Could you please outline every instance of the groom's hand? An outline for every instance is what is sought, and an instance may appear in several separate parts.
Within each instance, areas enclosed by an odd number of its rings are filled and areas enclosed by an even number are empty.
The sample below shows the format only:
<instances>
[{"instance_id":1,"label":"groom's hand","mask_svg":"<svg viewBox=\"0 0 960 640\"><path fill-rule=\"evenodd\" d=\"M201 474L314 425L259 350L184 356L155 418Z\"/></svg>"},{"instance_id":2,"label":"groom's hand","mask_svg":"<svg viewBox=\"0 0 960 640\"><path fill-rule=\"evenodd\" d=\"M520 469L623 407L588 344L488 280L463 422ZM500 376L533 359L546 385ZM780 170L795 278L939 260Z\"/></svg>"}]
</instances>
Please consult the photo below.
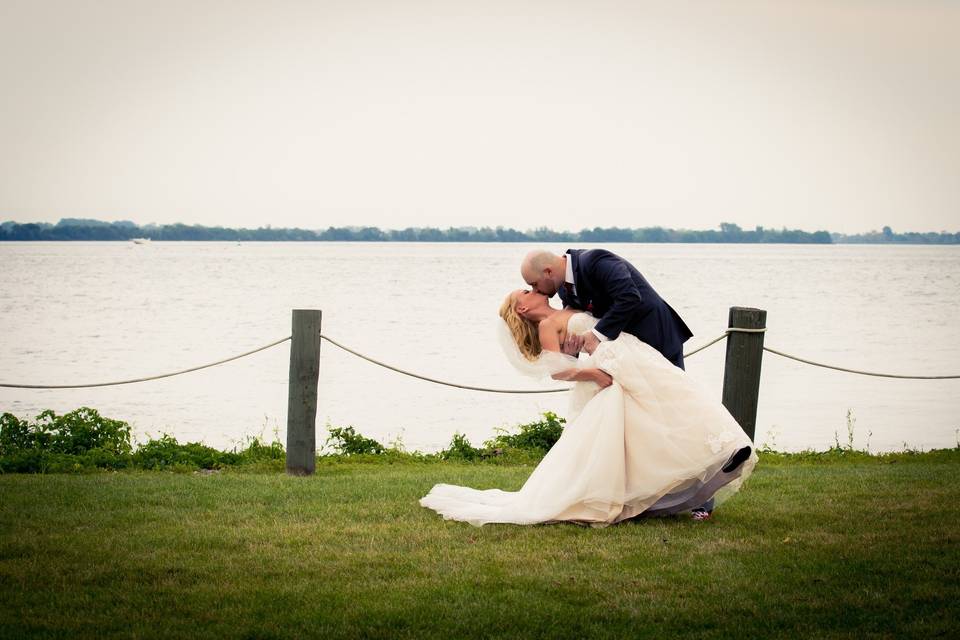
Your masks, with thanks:
<instances>
[{"instance_id":1,"label":"groom's hand","mask_svg":"<svg viewBox=\"0 0 960 640\"><path fill-rule=\"evenodd\" d=\"M577 356L583 348L584 342L584 337L570 333L568 333L561 347L562 353L573 356Z\"/></svg>"},{"instance_id":2,"label":"groom's hand","mask_svg":"<svg viewBox=\"0 0 960 640\"><path fill-rule=\"evenodd\" d=\"M612 377L606 372L600 369L595 369L594 380L599 385L601 389L605 388L611 385L613 381Z\"/></svg>"}]
</instances>

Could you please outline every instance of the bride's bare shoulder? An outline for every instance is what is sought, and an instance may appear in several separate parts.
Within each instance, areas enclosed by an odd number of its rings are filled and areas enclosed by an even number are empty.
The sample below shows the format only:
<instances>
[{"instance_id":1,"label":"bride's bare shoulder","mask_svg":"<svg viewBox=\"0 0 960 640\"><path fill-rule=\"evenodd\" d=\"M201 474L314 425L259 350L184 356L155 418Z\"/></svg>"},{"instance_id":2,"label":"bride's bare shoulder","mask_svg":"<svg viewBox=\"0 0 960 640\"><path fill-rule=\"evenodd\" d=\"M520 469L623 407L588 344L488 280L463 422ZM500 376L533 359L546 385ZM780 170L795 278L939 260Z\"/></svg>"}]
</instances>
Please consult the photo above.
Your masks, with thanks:
<instances>
[{"instance_id":1,"label":"bride's bare shoulder","mask_svg":"<svg viewBox=\"0 0 960 640\"><path fill-rule=\"evenodd\" d=\"M537 326L538 332L542 338L546 334L556 331L556 324L554 318L556 316L551 316L542 320L541 320Z\"/></svg>"},{"instance_id":2,"label":"bride's bare shoulder","mask_svg":"<svg viewBox=\"0 0 960 640\"><path fill-rule=\"evenodd\" d=\"M571 315L568 311L563 310L545 318L539 323L539 330L542 334L545 331L558 331L565 327L567 319Z\"/></svg>"},{"instance_id":3,"label":"bride's bare shoulder","mask_svg":"<svg viewBox=\"0 0 960 640\"><path fill-rule=\"evenodd\" d=\"M572 313L566 310L563 310L544 319L539 323L538 330L541 343L552 344L560 341L561 336L566 332L567 322ZM543 347L549 349L549 347L545 346Z\"/></svg>"},{"instance_id":4,"label":"bride's bare shoulder","mask_svg":"<svg viewBox=\"0 0 960 640\"><path fill-rule=\"evenodd\" d=\"M542 349L548 351L559 351L560 339L560 327L558 326L557 317L561 314L554 314L541 320L538 326L539 341Z\"/></svg>"}]
</instances>

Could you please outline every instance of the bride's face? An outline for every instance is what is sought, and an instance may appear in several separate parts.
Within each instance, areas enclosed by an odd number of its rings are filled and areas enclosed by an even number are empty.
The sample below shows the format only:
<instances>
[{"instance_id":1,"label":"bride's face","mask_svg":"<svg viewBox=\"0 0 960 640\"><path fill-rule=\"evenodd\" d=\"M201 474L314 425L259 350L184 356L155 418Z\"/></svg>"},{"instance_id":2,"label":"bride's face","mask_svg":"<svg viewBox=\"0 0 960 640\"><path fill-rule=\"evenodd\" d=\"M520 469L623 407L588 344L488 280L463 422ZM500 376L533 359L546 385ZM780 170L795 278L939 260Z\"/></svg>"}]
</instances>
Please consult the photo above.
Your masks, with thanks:
<instances>
[{"instance_id":1,"label":"bride's face","mask_svg":"<svg viewBox=\"0 0 960 640\"><path fill-rule=\"evenodd\" d=\"M526 289L515 290L513 295L515 311L522 317L526 318L531 311L548 306L547 296L532 290Z\"/></svg>"}]
</instances>

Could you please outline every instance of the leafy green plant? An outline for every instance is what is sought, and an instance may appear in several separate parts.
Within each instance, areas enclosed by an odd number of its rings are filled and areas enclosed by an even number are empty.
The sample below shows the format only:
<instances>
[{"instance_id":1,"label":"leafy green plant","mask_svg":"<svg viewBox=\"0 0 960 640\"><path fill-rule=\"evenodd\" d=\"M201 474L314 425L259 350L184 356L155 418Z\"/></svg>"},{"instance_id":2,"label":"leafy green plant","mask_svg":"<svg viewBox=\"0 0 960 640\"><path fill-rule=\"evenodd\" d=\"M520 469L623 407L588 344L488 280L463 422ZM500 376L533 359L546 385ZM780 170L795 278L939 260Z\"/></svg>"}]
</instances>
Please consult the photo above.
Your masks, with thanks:
<instances>
[{"instance_id":1,"label":"leafy green plant","mask_svg":"<svg viewBox=\"0 0 960 640\"><path fill-rule=\"evenodd\" d=\"M285 454L282 444L276 440L268 444L256 437L248 439L245 447L226 452L198 443L181 444L172 436L166 435L139 445L135 451L131 443L131 429L126 422L103 417L94 409L83 407L63 415L58 415L52 410L43 411L32 421L6 413L0 415L0 473L36 473L92 471L98 469L114 469L133 468L173 470L219 469L226 466L245 465L275 469L280 467Z\"/></svg>"},{"instance_id":2,"label":"leafy green plant","mask_svg":"<svg viewBox=\"0 0 960 640\"><path fill-rule=\"evenodd\" d=\"M452 438L449 447L438 454L443 460L474 461L479 460L489 454L483 450L473 447L465 435L459 433L455 433Z\"/></svg>"},{"instance_id":3,"label":"leafy green plant","mask_svg":"<svg viewBox=\"0 0 960 640\"><path fill-rule=\"evenodd\" d=\"M248 437L246 447L234 451L238 457L238 461L245 462L265 462L281 460L285 460L285 451L282 443L278 440L274 440L268 444L258 437Z\"/></svg>"},{"instance_id":4,"label":"leafy green plant","mask_svg":"<svg viewBox=\"0 0 960 640\"><path fill-rule=\"evenodd\" d=\"M566 420L552 412L544 412L542 420L518 425L519 432L514 434L508 433L506 429L498 429L498 435L485 443L486 449L511 448L538 452L545 454L560 439Z\"/></svg>"},{"instance_id":5,"label":"leafy green plant","mask_svg":"<svg viewBox=\"0 0 960 640\"><path fill-rule=\"evenodd\" d=\"M232 452L223 452L199 443L191 443L181 444L172 436L165 434L160 439L152 439L140 446L133 455L134 466L145 469L173 469L177 468L190 469L217 469L227 465L237 463L240 456Z\"/></svg>"},{"instance_id":6,"label":"leafy green plant","mask_svg":"<svg viewBox=\"0 0 960 640\"><path fill-rule=\"evenodd\" d=\"M331 447L334 452L340 455L377 454L382 454L386 451L386 447L377 441L358 434L352 426L346 427L328 427L329 435L325 442L325 446Z\"/></svg>"},{"instance_id":7,"label":"leafy green plant","mask_svg":"<svg viewBox=\"0 0 960 640\"><path fill-rule=\"evenodd\" d=\"M26 420L21 420L11 413L4 413L0 418L0 456L5 456L26 450L39 449L36 432Z\"/></svg>"},{"instance_id":8,"label":"leafy green plant","mask_svg":"<svg viewBox=\"0 0 960 640\"><path fill-rule=\"evenodd\" d=\"M0 456L28 450L43 450L55 453L78 455L97 450L116 456L128 455L131 451L131 430L126 422L103 417L94 408L82 407L59 416L52 410L46 410L37 415L32 423L18 419L10 413L4 413L0 420Z\"/></svg>"},{"instance_id":9,"label":"leafy green plant","mask_svg":"<svg viewBox=\"0 0 960 640\"><path fill-rule=\"evenodd\" d=\"M92 408L82 407L60 416L52 410L46 410L37 415L32 422L7 413L0 416L0 472L42 472L91 470L98 468L117 469L129 466L132 447L130 441L130 426L125 422L104 417Z\"/></svg>"},{"instance_id":10,"label":"leafy green plant","mask_svg":"<svg viewBox=\"0 0 960 640\"><path fill-rule=\"evenodd\" d=\"M482 448L474 447L463 434L455 433L448 447L437 454L444 460L467 461L486 461L498 463L536 463L557 442L563 431L564 419L551 412L544 412L542 420L518 425L514 434L503 428L497 430L498 434L492 439L485 442Z\"/></svg>"}]
</instances>

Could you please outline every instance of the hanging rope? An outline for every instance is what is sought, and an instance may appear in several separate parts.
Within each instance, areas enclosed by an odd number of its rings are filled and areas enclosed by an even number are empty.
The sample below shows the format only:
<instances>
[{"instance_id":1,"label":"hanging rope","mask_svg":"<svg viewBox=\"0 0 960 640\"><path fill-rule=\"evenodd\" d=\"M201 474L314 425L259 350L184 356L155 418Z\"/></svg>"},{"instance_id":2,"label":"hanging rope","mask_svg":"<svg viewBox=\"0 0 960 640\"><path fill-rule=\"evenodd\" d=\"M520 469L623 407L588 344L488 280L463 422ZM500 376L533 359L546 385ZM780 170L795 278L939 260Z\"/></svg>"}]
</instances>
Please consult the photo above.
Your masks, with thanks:
<instances>
[{"instance_id":1,"label":"hanging rope","mask_svg":"<svg viewBox=\"0 0 960 640\"><path fill-rule=\"evenodd\" d=\"M527 394L558 393L568 391L570 387L562 388L535 390L512 390L482 387L462 384L445 381L415 373L383 362L350 348L321 333L321 338L345 351L374 364L401 374L433 383L462 389L493 393ZM732 332L761 333L767 329L748 329L730 328L713 340L683 356L688 357L720 341Z\"/></svg>"},{"instance_id":2,"label":"hanging rope","mask_svg":"<svg viewBox=\"0 0 960 640\"><path fill-rule=\"evenodd\" d=\"M716 338L694 350L684 354L684 358L688 358L697 353L709 347L723 339L727 337L728 333L726 332Z\"/></svg>"},{"instance_id":3,"label":"hanging rope","mask_svg":"<svg viewBox=\"0 0 960 640\"><path fill-rule=\"evenodd\" d=\"M960 375L923 376L913 375L904 375L884 373L872 372L841 367L822 363L806 359L779 351L769 347L764 346L763 349L780 356L786 358L810 365L854 374L878 377L901 379L937 380L946 379L960 379Z\"/></svg>"},{"instance_id":4,"label":"hanging rope","mask_svg":"<svg viewBox=\"0 0 960 640\"><path fill-rule=\"evenodd\" d=\"M11 388L40 389L67 389L100 387L121 385L160 379L179 375L215 366L251 355L290 340L291 335L271 343L244 353L214 362L174 372L152 376L119 381L110 382L64 385L35 385L0 383L0 387Z\"/></svg>"},{"instance_id":5,"label":"hanging rope","mask_svg":"<svg viewBox=\"0 0 960 640\"><path fill-rule=\"evenodd\" d=\"M1 388L44 389L67 389L88 388L123 385L171 377L216 366L251 355L291 340L291 335L262 346L240 354L213 362L169 373L126 380L108 382L62 385L49 385L0 383ZM438 379L408 371L375 359L348 347L321 333L320 337L341 349L376 365L410 377L449 387L482 392L510 394L531 394L558 393L568 391L570 387L550 389L524 390L490 388L456 383ZM960 379L960 375L920 376L873 372L835 366L806 359L764 346L763 349L779 356L813 366L861 375L900 379L938 380L947 379ZM731 333L765 333L767 328L751 329L730 327L719 336L695 349L683 355L688 358L726 338Z\"/></svg>"},{"instance_id":6,"label":"hanging rope","mask_svg":"<svg viewBox=\"0 0 960 640\"><path fill-rule=\"evenodd\" d=\"M570 388L563 388L536 390L514 390L490 388L459 384L433 378L408 371L377 360L345 346L321 333L321 338L327 341L343 350L374 364L401 374L433 383L456 388L483 392L513 394L535 394L567 392Z\"/></svg>"}]
</instances>

